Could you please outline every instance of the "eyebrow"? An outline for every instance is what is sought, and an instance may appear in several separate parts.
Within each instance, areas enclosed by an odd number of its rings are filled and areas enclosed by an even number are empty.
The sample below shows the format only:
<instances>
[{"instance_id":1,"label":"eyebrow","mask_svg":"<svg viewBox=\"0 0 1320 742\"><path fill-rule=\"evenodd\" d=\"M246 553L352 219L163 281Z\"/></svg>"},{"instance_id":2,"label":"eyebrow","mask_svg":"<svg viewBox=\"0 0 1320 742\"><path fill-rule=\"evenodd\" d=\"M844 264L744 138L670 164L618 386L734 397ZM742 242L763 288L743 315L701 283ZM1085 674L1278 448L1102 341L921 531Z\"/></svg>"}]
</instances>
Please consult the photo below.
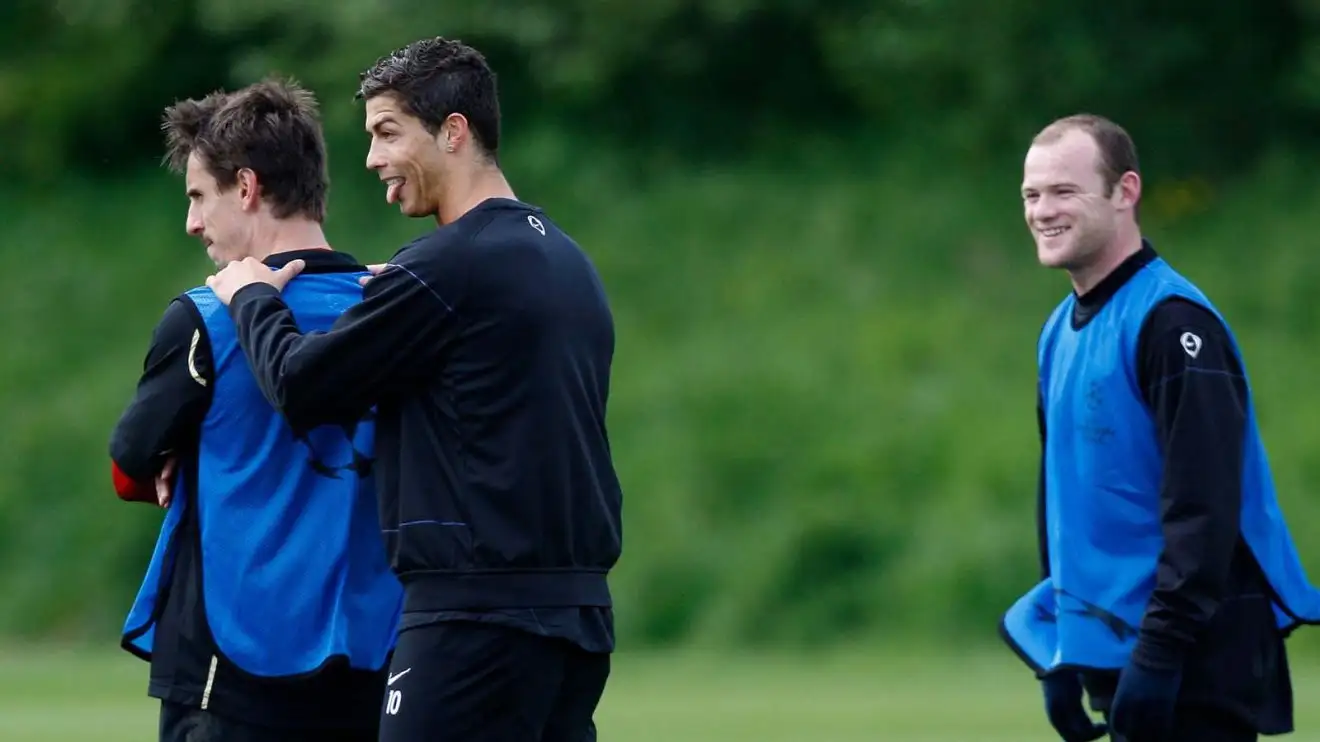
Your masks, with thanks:
<instances>
[{"instance_id":1,"label":"eyebrow","mask_svg":"<svg viewBox=\"0 0 1320 742\"><path fill-rule=\"evenodd\" d=\"M191 197L199 197L202 195L200 190L196 187L186 188L186 196Z\"/></svg>"},{"instance_id":2,"label":"eyebrow","mask_svg":"<svg viewBox=\"0 0 1320 742\"><path fill-rule=\"evenodd\" d=\"M384 114L370 124L369 130L375 130L388 123L396 123L391 114Z\"/></svg>"},{"instance_id":3,"label":"eyebrow","mask_svg":"<svg viewBox=\"0 0 1320 742\"><path fill-rule=\"evenodd\" d=\"M1070 181L1062 181L1041 185L1022 185L1021 192L1067 188L1080 189L1081 186Z\"/></svg>"}]
</instances>

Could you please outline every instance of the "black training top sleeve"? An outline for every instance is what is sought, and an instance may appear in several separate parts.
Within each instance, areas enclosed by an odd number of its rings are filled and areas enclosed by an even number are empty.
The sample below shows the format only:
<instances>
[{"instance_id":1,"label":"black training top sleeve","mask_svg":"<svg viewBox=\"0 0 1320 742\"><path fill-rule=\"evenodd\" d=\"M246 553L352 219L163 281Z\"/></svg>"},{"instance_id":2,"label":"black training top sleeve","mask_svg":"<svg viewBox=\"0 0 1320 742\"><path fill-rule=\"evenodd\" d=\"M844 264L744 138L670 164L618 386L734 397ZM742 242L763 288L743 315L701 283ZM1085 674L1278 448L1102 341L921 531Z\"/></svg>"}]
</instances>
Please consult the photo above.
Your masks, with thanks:
<instances>
[{"instance_id":1,"label":"black training top sleeve","mask_svg":"<svg viewBox=\"0 0 1320 742\"><path fill-rule=\"evenodd\" d=\"M1046 422L1044 404L1038 393L1036 412L1040 442L1040 461L1038 477L1036 518L1037 522L1038 552L1042 580L1049 578L1051 573L1050 569L1046 512Z\"/></svg>"},{"instance_id":2,"label":"black training top sleeve","mask_svg":"<svg viewBox=\"0 0 1320 742\"><path fill-rule=\"evenodd\" d=\"M133 494L136 487L149 487L171 453L194 442L211 403L213 376L209 342L195 308L187 300L177 299L168 306L155 330L133 398L115 425L109 445L116 489L124 499L140 499Z\"/></svg>"},{"instance_id":3,"label":"black training top sleeve","mask_svg":"<svg viewBox=\"0 0 1320 742\"><path fill-rule=\"evenodd\" d=\"M322 424L345 423L360 419L382 396L430 370L455 333L454 309L465 284L464 244L424 244L401 251L386 268L367 283L362 301L345 312L327 332L300 333L291 311L273 286L253 283L234 294L230 307L242 346L264 395L296 429L306 430Z\"/></svg>"},{"instance_id":4,"label":"black training top sleeve","mask_svg":"<svg viewBox=\"0 0 1320 742\"><path fill-rule=\"evenodd\" d=\"M1143 394L1152 415L1164 461L1164 475L1160 493L1164 547L1158 562L1157 583L1142 624L1134 660L1151 667L1174 667L1217 609L1228 588L1232 560L1239 535L1243 444L1246 426L1247 386L1236 350L1222 322L1207 309L1180 298L1158 305L1147 322L1140 339L1137 371Z\"/></svg>"}]
</instances>

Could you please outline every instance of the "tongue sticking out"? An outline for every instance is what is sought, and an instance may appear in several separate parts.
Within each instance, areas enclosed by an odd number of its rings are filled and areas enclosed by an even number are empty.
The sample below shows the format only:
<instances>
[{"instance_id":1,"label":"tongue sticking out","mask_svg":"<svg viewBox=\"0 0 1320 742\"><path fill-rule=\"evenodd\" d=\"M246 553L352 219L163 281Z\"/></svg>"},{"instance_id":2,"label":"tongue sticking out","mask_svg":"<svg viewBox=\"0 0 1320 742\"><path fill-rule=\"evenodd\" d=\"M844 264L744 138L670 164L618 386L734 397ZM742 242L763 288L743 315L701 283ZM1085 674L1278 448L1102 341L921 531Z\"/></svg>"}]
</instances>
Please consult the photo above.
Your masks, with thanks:
<instances>
[{"instance_id":1,"label":"tongue sticking out","mask_svg":"<svg viewBox=\"0 0 1320 742\"><path fill-rule=\"evenodd\" d=\"M386 199L389 204L397 203L400 193L402 185L402 181L395 181L390 183L387 187Z\"/></svg>"}]
</instances>

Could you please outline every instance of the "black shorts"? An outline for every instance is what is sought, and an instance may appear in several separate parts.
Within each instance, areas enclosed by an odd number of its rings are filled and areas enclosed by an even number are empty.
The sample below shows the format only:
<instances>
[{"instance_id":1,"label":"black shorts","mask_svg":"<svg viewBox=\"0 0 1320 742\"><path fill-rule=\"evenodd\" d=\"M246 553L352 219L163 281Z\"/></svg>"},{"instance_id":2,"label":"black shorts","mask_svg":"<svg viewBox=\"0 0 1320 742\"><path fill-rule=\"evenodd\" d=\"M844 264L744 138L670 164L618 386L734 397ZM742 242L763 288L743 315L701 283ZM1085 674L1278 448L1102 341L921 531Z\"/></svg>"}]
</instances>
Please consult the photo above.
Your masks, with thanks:
<instances>
[{"instance_id":1,"label":"black shorts","mask_svg":"<svg viewBox=\"0 0 1320 742\"><path fill-rule=\"evenodd\" d=\"M402 631L392 660L381 717L380 742L594 742L596 736L593 716L610 674L610 655L586 651L565 640L539 636L510 627L483 623L457 621L433 624Z\"/></svg>"},{"instance_id":2,"label":"black shorts","mask_svg":"<svg viewBox=\"0 0 1320 742\"><path fill-rule=\"evenodd\" d=\"M376 730L348 732L318 729L304 730L266 727L247 723L195 707L164 701L161 706L159 730L159 742L376 742L377 737Z\"/></svg>"}]
</instances>

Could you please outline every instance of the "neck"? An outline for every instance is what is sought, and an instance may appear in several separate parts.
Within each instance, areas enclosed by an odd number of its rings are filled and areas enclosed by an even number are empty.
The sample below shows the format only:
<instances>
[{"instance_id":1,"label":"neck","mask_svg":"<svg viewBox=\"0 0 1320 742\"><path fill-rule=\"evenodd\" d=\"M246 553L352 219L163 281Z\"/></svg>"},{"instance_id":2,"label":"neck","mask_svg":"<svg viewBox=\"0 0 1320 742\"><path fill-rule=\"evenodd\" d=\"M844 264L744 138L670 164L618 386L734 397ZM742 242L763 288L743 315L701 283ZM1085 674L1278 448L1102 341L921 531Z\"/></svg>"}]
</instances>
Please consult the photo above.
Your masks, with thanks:
<instances>
[{"instance_id":1,"label":"neck","mask_svg":"<svg viewBox=\"0 0 1320 742\"><path fill-rule=\"evenodd\" d=\"M1138 230L1126 231L1098 256L1096 261L1087 266L1068 271L1076 296L1083 296L1094 288L1127 259L1142 249L1142 237Z\"/></svg>"},{"instance_id":2,"label":"neck","mask_svg":"<svg viewBox=\"0 0 1320 742\"><path fill-rule=\"evenodd\" d=\"M502 172L497 166L485 164L477 164L469 171L456 175L451 179L440 200L441 205L436 215L437 224L443 226L457 220L465 214L485 201L492 198L516 199L514 192Z\"/></svg>"},{"instance_id":3,"label":"neck","mask_svg":"<svg viewBox=\"0 0 1320 742\"><path fill-rule=\"evenodd\" d=\"M304 218L294 218L282 220L271 220L268 227L258 235L252 256L260 260L275 254L306 249L330 249L321 224Z\"/></svg>"}]
</instances>

